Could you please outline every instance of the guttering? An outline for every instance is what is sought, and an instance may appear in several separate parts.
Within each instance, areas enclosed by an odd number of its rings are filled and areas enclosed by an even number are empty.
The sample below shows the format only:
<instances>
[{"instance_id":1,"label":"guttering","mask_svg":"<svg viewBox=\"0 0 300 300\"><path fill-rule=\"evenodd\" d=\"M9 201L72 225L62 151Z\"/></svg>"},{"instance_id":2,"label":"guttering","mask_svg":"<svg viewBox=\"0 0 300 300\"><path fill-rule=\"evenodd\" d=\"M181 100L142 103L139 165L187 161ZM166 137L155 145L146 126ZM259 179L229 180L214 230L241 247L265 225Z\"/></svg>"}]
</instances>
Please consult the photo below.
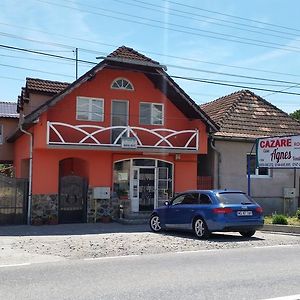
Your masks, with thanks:
<instances>
[{"instance_id":1,"label":"guttering","mask_svg":"<svg viewBox=\"0 0 300 300\"><path fill-rule=\"evenodd\" d=\"M19 120L19 127L20 131L29 136L30 140L29 151L29 179L28 196L27 215L27 225L30 225L31 223L31 213L32 195L32 167L33 141L33 134L30 132L29 132L22 128L22 126L21 117ZM22 115L22 122L24 119L24 115Z\"/></svg>"},{"instance_id":2,"label":"guttering","mask_svg":"<svg viewBox=\"0 0 300 300\"><path fill-rule=\"evenodd\" d=\"M221 152L217 150L217 149L213 143L214 143L214 139L215 138L211 137L210 144L212 149L216 152L217 156L217 189L218 189L222 188L220 186L220 170L221 156Z\"/></svg>"}]
</instances>

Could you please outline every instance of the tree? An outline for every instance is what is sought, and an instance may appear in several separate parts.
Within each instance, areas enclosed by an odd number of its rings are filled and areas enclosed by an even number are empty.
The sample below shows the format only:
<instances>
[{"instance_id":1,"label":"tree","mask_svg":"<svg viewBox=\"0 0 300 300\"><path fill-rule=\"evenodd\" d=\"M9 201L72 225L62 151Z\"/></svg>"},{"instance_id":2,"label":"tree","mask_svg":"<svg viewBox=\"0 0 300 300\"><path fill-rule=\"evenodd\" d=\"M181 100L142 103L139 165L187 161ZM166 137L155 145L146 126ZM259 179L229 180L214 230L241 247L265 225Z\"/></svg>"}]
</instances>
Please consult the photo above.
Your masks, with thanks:
<instances>
[{"instance_id":1,"label":"tree","mask_svg":"<svg viewBox=\"0 0 300 300\"><path fill-rule=\"evenodd\" d=\"M300 109L297 110L290 114L290 116L300 121Z\"/></svg>"}]
</instances>

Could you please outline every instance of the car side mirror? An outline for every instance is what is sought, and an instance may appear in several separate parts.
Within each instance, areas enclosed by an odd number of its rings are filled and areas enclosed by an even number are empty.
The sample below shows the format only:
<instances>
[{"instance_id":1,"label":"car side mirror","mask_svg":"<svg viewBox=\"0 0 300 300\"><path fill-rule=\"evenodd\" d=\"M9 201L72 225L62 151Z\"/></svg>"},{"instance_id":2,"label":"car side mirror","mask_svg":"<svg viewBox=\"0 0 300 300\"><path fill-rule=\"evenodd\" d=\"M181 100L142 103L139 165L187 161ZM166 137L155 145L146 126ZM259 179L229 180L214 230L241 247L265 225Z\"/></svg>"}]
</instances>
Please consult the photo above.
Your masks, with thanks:
<instances>
[{"instance_id":1,"label":"car side mirror","mask_svg":"<svg viewBox=\"0 0 300 300\"><path fill-rule=\"evenodd\" d=\"M167 207L168 206L170 205L169 201L165 201L164 203Z\"/></svg>"}]
</instances>

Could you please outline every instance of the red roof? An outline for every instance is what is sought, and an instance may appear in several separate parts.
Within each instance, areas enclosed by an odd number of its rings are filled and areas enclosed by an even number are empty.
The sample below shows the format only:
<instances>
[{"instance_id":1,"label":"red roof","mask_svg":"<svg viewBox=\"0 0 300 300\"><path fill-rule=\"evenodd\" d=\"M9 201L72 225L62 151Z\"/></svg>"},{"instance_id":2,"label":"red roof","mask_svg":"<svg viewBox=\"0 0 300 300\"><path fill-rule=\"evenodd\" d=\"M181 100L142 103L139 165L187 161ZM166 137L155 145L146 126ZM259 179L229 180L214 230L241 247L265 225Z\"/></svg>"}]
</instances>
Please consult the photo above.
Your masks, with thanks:
<instances>
[{"instance_id":1,"label":"red roof","mask_svg":"<svg viewBox=\"0 0 300 300\"><path fill-rule=\"evenodd\" d=\"M55 81L39 79L37 78L26 78L26 87L27 91L34 92L39 92L46 93L55 94L66 88L71 83Z\"/></svg>"},{"instance_id":2,"label":"red roof","mask_svg":"<svg viewBox=\"0 0 300 300\"><path fill-rule=\"evenodd\" d=\"M212 102L201 105L201 109L214 121L220 126L220 130L214 136L240 138L254 138L270 136L296 135L300 134L300 122L294 119L286 113L259 96L248 90L242 90L220 98Z\"/></svg>"},{"instance_id":3,"label":"red roof","mask_svg":"<svg viewBox=\"0 0 300 300\"><path fill-rule=\"evenodd\" d=\"M155 61L148 57L131 48L125 46L121 46L107 56L109 58L116 58L134 60L145 62L149 62L155 64L157 64L159 67L159 62Z\"/></svg>"}]
</instances>

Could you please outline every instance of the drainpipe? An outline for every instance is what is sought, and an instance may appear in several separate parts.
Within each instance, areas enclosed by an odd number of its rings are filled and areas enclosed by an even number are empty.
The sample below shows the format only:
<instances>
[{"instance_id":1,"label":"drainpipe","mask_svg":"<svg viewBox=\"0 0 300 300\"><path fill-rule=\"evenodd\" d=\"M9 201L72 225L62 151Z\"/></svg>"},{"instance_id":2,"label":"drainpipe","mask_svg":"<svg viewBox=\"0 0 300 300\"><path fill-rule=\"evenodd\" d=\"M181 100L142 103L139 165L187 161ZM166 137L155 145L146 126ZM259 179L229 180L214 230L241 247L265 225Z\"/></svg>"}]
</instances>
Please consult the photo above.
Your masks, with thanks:
<instances>
[{"instance_id":1,"label":"drainpipe","mask_svg":"<svg viewBox=\"0 0 300 300\"><path fill-rule=\"evenodd\" d=\"M29 157L29 181L28 196L27 215L27 225L30 225L31 221L31 213L32 195L32 162L33 144L33 134L29 132L22 128L23 121L24 119L24 114L22 117L22 122L20 117L19 122L19 127L20 131L29 136L30 140Z\"/></svg>"},{"instance_id":2,"label":"drainpipe","mask_svg":"<svg viewBox=\"0 0 300 300\"><path fill-rule=\"evenodd\" d=\"M221 156L221 152L217 150L217 149L214 144L214 140L212 137L210 143L212 149L216 152L217 156L217 189L220 189L220 170Z\"/></svg>"}]
</instances>

